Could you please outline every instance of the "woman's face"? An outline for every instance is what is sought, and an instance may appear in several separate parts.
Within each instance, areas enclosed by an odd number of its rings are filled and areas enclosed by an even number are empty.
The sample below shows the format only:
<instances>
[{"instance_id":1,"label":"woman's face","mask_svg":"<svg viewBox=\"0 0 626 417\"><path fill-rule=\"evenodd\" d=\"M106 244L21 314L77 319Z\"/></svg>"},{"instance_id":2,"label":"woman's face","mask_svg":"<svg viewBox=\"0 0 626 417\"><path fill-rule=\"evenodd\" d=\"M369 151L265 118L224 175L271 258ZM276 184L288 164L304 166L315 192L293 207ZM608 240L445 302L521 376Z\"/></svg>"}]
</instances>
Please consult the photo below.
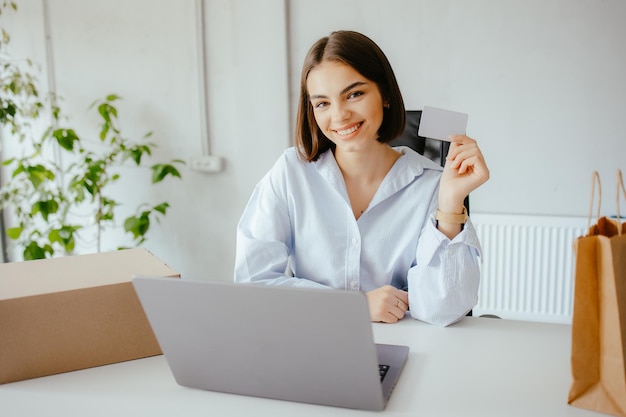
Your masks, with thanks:
<instances>
[{"instance_id":1,"label":"woman's face","mask_svg":"<svg viewBox=\"0 0 626 417\"><path fill-rule=\"evenodd\" d=\"M383 120L383 99L376 83L367 79L350 66L341 62L329 61L324 61L311 70L307 79L307 88L310 102L313 107L316 123L327 138L336 145L336 152L346 152L366 149L378 143L378 132Z\"/></svg>"}]
</instances>

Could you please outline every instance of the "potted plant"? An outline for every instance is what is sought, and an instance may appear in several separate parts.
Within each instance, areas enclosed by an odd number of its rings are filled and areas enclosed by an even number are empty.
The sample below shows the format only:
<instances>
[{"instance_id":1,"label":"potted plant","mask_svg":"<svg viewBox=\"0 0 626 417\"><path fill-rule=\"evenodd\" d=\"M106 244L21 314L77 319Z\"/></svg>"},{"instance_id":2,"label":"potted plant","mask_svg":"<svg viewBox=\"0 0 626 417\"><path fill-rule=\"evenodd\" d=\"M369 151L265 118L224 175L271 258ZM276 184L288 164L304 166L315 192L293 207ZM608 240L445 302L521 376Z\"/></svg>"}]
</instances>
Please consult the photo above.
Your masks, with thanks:
<instances>
[{"instance_id":1,"label":"potted plant","mask_svg":"<svg viewBox=\"0 0 626 417\"><path fill-rule=\"evenodd\" d=\"M73 253L77 248L78 237L89 235L95 241L96 251L102 250L102 230L120 227L129 234L131 247L142 244L151 225L166 215L170 203L140 204L135 213L121 220L118 211L121 204L110 192L111 185L125 181L119 166L130 164L137 167L149 166L152 172L151 183L156 185L168 177L182 177L176 165L185 163L177 159L164 163L147 163L157 145L149 141L151 133L136 141L126 138L120 127L118 104L121 99L117 94L112 94L95 101L89 109L98 113L100 124L96 140L89 140L68 125L69 120L64 116L57 97L41 93L33 64L27 60L18 63L8 52L10 37L3 27L0 41L0 125L3 129L0 139L0 169L4 175L0 177L0 217L8 223L4 228L7 237L20 248L24 260L37 259ZM16 3L4 1L0 6L0 20L7 12L17 11ZM12 155L6 155L9 147Z\"/></svg>"}]
</instances>

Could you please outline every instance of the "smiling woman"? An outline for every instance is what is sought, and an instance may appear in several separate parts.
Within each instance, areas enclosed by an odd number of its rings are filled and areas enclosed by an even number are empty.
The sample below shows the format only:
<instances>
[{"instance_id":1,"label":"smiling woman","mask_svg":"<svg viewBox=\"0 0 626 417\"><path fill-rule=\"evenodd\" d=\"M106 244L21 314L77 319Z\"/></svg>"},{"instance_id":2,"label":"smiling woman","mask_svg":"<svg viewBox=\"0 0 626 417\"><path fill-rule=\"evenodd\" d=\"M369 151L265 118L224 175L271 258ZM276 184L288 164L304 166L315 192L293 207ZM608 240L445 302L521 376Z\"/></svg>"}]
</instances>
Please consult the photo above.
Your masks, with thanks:
<instances>
[{"instance_id":1,"label":"smiling woman","mask_svg":"<svg viewBox=\"0 0 626 417\"><path fill-rule=\"evenodd\" d=\"M477 302L480 244L470 221L455 215L463 213L463 198L488 179L489 173L476 142L465 136L453 137L448 160L443 168L406 147L392 148L387 144L403 132L405 121L404 103L393 72L385 55L371 39L357 32L339 31L314 43L305 60L302 72L295 147L288 149L256 187L238 225L235 281L274 285L360 290L366 293L372 321L397 322L409 311L413 317L439 325L448 325L462 318Z\"/></svg>"}]
</instances>

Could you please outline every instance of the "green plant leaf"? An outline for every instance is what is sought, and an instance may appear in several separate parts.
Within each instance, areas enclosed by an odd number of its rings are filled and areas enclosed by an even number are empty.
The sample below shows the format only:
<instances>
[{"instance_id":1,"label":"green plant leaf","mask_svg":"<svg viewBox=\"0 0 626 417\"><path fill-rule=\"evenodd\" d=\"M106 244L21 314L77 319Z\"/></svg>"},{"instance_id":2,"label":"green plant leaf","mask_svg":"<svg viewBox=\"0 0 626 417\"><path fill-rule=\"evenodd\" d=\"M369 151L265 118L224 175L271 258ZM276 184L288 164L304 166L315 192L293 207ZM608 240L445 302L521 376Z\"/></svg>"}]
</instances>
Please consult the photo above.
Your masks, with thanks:
<instances>
[{"instance_id":1,"label":"green plant leaf","mask_svg":"<svg viewBox=\"0 0 626 417\"><path fill-rule=\"evenodd\" d=\"M73 129L58 129L53 132L53 136L57 141L58 144L63 148L69 151L73 151L75 142L81 141Z\"/></svg>"},{"instance_id":2,"label":"green plant leaf","mask_svg":"<svg viewBox=\"0 0 626 417\"><path fill-rule=\"evenodd\" d=\"M181 178L181 176L179 172L173 165L169 164L156 164L151 167L153 172L152 177L152 183L154 184L160 182L168 175L176 177Z\"/></svg>"},{"instance_id":3,"label":"green plant leaf","mask_svg":"<svg viewBox=\"0 0 626 417\"><path fill-rule=\"evenodd\" d=\"M108 122L103 124L101 129L100 136L101 141L104 141L110 129L110 122L109 124Z\"/></svg>"},{"instance_id":4,"label":"green plant leaf","mask_svg":"<svg viewBox=\"0 0 626 417\"><path fill-rule=\"evenodd\" d=\"M18 227L9 228L6 230L6 234L10 239L15 240L19 239L23 230L22 226Z\"/></svg>"},{"instance_id":5,"label":"green plant leaf","mask_svg":"<svg viewBox=\"0 0 626 417\"><path fill-rule=\"evenodd\" d=\"M142 158L144 154L151 155L151 147L148 145L139 145L127 150L126 153L127 157L130 157L136 164L138 167L141 163L141 158Z\"/></svg>"},{"instance_id":6,"label":"green plant leaf","mask_svg":"<svg viewBox=\"0 0 626 417\"><path fill-rule=\"evenodd\" d=\"M66 253L70 253L74 250L75 244L74 233L82 227L80 226L66 226L61 227L57 229L53 229L48 235L49 243L56 243L62 246L65 252Z\"/></svg>"},{"instance_id":7,"label":"green plant leaf","mask_svg":"<svg viewBox=\"0 0 626 417\"><path fill-rule=\"evenodd\" d=\"M131 216L126 219L124 223L124 228L126 232L132 233L134 239L137 239L145 235L149 229L150 226L149 211L144 211L138 216Z\"/></svg>"},{"instance_id":8,"label":"green plant leaf","mask_svg":"<svg viewBox=\"0 0 626 417\"><path fill-rule=\"evenodd\" d=\"M110 123L113 119L113 118L117 118L118 116L117 108L113 106L107 102L103 103L102 103L98 106L98 110L100 114L103 118L104 120Z\"/></svg>"},{"instance_id":9,"label":"green plant leaf","mask_svg":"<svg viewBox=\"0 0 626 417\"><path fill-rule=\"evenodd\" d=\"M0 120L3 124L7 123L11 123L14 118L17 111L15 104L10 101L6 101L3 99L0 106Z\"/></svg>"},{"instance_id":10,"label":"green plant leaf","mask_svg":"<svg viewBox=\"0 0 626 417\"><path fill-rule=\"evenodd\" d=\"M165 215L167 210L169 207L170 206L169 203L165 202L153 207L153 211L154 210L161 213L161 214Z\"/></svg>"},{"instance_id":11,"label":"green plant leaf","mask_svg":"<svg viewBox=\"0 0 626 417\"><path fill-rule=\"evenodd\" d=\"M25 247L23 254L24 260L28 261L29 260L46 259L46 253L52 253L44 244L44 247L40 247L36 242L33 241Z\"/></svg>"},{"instance_id":12,"label":"green plant leaf","mask_svg":"<svg viewBox=\"0 0 626 417\"><path fill-rule=\"evenodd\" d=\"M106 123L110 123L111 122L110 113L109 108L110 110L110 106L105 103L103 103L98 106L98 111L103 119L104 119Z\"/></svg>"},{"instance_id":13,"label":"green plant leaf","mask_svg":"<svg viewBox=\"0 0 626 417\"><path fill-rule=\"evenodd\" d=\"M30 182L32 183L33 187L37 189L41 184L47 180L51 181L55 179L55 174L51 171L39 163L38 165L24 167L26 173ZM14 171L14 175L18 170Z\"/></svg>"},{"instance_id":14,"label":"green plant leaf","mask_svg":"<svg viewBox=\"0 0 626 417\"><path fill-rule=\"evenodd\" d=\"M20 163L17 168L13 171L12 176L13 179L23 172L26 172L26 170L25 166L21 163Z\"/></svg>"},{"instance_id":15,"label":"green plant leaf","mask_svg":"<svg viewBox=\"0 0 626 417\"><path fill-rule=\"evenodd\" d=\"M35 202L32 207L31 213L33 217L40 213L44 220L47 221L50 214L57 213L59 206L57 200L52 199L48 200Z\"/></svg>"}]
</instances>

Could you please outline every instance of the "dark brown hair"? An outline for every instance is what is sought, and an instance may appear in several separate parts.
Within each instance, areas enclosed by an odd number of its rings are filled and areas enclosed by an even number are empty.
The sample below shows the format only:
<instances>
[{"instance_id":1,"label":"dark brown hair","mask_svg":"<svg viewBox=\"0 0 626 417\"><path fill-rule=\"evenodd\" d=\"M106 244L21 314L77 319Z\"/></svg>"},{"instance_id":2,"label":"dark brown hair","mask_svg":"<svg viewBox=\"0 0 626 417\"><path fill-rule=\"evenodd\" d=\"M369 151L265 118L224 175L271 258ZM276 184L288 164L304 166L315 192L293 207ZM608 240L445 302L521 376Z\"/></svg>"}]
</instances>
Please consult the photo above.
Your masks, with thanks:
<instances>
[{"instance_id":1,"label":"dark brown hair","mask_svg":"<svg viewBox=\"0 0 626 417\"><path fill-rule=\"evenodd\" d=\"M314 115L307 88L307 81L310 71L324 61L335 61L345 63L353 68L367 79L376 83L384 102L389 105L384 108L383 120L380 128L378 142L387 143L402 133L405 125L405 110L403 100L394 73L388 60L383 52L376 43L366 36L360 33L351 31L336 31L317 41L310 49L304 61L301 75L300 94L296 123L296 147L301 158L307 161L314 161L324 152L329 149L334 148L334 144L324 135L317 125Z\"/></svg>"}]
</instances>

